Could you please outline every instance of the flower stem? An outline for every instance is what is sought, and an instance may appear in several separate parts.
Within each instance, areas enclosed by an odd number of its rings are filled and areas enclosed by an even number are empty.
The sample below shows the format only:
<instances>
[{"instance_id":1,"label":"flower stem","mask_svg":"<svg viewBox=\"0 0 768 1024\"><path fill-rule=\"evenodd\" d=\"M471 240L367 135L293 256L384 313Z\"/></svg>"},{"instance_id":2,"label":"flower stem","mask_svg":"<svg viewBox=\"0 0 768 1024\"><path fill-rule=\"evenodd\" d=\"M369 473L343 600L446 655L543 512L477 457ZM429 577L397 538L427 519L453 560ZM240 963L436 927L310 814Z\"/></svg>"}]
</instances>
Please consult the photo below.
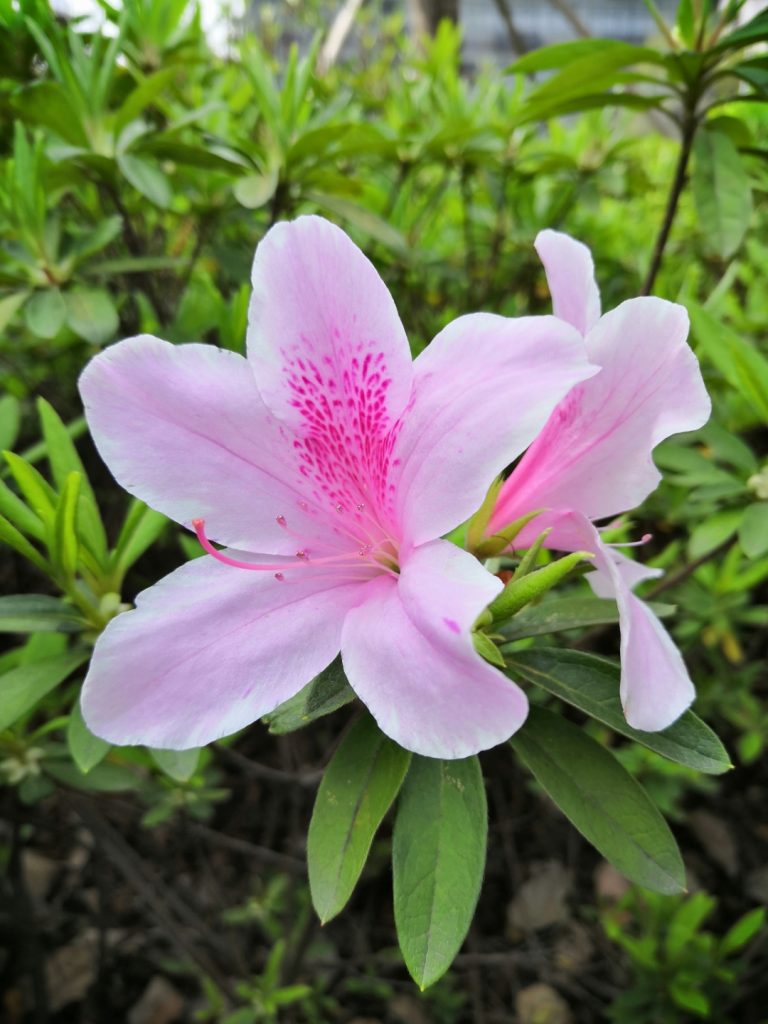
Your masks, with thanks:
<instances>
[{"instance_id":1,"label":"flower stem","mask_svg":"<svg viewBox=\"0 0 768 1024\"><path fill-rule=\"evenodd\" d=\"M662 261L665 249L678 207L679 201L686 182L686 175L698 123L695 112L695 100L689 100L685 112L682 127L681 147L675 172L670 189L664 216L655 244L649 269L641 294L648 295L652 292Z\"/></svg>"}]
</instances>

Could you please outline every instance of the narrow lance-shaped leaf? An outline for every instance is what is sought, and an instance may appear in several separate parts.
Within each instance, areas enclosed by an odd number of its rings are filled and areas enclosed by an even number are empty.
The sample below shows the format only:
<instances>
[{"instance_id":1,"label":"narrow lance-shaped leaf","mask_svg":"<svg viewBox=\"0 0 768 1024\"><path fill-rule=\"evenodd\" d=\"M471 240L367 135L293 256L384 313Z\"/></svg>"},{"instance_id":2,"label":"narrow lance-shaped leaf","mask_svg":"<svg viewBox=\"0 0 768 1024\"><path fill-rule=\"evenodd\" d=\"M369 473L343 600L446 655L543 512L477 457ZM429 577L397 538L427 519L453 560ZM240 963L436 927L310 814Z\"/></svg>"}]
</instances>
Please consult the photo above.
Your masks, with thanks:
<instances>
[{"instance_id":1,"label":"narrow lance-shaped leaf","mask_svg":"<svg viewBox=\"0 0 768 1024\"><path fill-rule=\"evenodd\" d=\"M21 665L0 676L0 730L7 728L35 706L42 698L88 659L89 652L81 649L68 652Z\"/></svg>"},{"instance_id":2,"label":"narrow lance-shaped leaf","mask_svg":"<svg viewBox=\"0 0 768 1024\"><path fill-rule=\"evenodd\" d=\"M596 849L631 881L663 894L679 893L685 889L685 873L678 847L667 824L644 790L613 755L579 728L558 715L533 706L525 725L510 741L512 747L546 792L571 822Z\"/></svg>"},{"instance_id":3,"label":"narrow lance-shaped leaf","mask_svg":"<svg viewBox=\"0 0 768 1024\"><path fill-rule=\"evenodd\" d=\"M487 808L481 768L477 757L447 761L414 756L400 799L393 840L393 877L395 918L399 943L407 968L422 990L437 981L448 968L462 945L472 920L484 872L487 836Z\"/></svg>"},{"instance_id":4,"label":"narrow lance-shaped leaf","mask_svg":"<svg viewBox=\"0 0 768 1024\"><path fill-rule=\"evenodd\" d=\"M68 476L60 495L55 515L51 553L54 563L60 567L66 577L71 578L76 574L78 566L78 550L77 517L81 478L79 472L72 472Z\"/></svg>"},{"instance_id":5,"label":"narrow lance-shaped leaf","mask_svg":"<svg viewBox=\"0 0 768 1024\"><path fill-rule=\"evenodd\" d=\"M74 608L57 598L48 595L24 594L0 597L0 632L14 633L59 632L71 633L80 631L83 626L83 620Z\"/></svg>"},{"instance_id":6,"label":"narrow lance-shaped leaf","mask_svg":"<svg viewBox=\"0 0 768 1024\"><path fill-rule=\"evenodd\" d=\"M750 181L740 156L733 142L722 132L703 129L697 133L694 145L695 162L692 178L692 186L700 223L710 247L716 254L725 259L732 255L739 246L748 227L753 208Z\"/></svg>"},{"instance_id":7,"label":"narrow lance-shaped leaf","mask_svg":"<svg viewBox=\"0 0 768 1024\"><path fill-rule=\"evenodd\" d=\"M279 735L290 733L306 726L316 719L331 713L354 700L355 695L348 682L341 661L338 656L327 668L320 673L296 695L265 716L264 720L267 724L271 733Z\"/></svg>"},{"instance_id":8,"label":"narrow lance-shaped leaf","mask_svg":"<svg viewBox=\"0 0 768 1024\"><path fill-rule=\"evenodd\" d=\"M308 864L310 887L313 903L321 921L325 923L341 911L350 897L364 867L376 831L400 789L412 756L382 734L372 718L366 714L347 734L327 767L318 792L308 834Z\"/></svg>"},{"instance_id":9,"label":"narrow lance-shaped leaf","mask_svg":"<svg viewBox=\"0 0 768 1024\"><path fill-rule=\"evenodd\" d=\"M615 731L676 762L709 774L721 774L732 767L728 753L715 733L691 711L685 712L679 720L662 732L643 732L628 725L623 714L619 698L620 668L610 661L587 653L559 649L536 648L506 654L507 670L515 680L523 679L538 686L607 725Z\"/></svg>"}]
</instances>

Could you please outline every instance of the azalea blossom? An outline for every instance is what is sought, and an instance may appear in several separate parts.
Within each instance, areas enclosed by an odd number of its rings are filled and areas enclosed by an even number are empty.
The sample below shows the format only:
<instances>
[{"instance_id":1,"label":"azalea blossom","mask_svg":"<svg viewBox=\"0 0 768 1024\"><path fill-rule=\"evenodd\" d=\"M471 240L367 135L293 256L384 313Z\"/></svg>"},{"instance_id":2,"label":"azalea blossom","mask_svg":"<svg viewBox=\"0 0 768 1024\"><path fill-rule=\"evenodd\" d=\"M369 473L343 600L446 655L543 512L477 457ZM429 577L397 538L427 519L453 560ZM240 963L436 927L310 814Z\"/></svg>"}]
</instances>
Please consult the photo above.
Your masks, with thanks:
<instances>
[{"instance_id":1,"label":"azalea blossom","mask_svg":"<svg viewBox=\"0 0 768 1024\"><path fill-rule=\"evenodd\" d=\"M631 591L634 586L661 573L629 559L603 540L594 520L608 519L639 505L662 478L652 462L652 448L670 435L699 428L708 420L711 406L695 356L687 343L688 315L682 306L653 297L634 298L602 316L591 254L583 244L563 234L546 229L538 235L535 246L544 265L556 315L581 331L590 361L602 367L599 375L577 385L564 399L502 487L488 529L492 533L537 508L543 510L515 539L515 546L526 547L545 527L552 530L545 543L554 550L594 552L596 571L587 576L597 596L616 598L621 630L621 698L628 724L652 732L668 727L691 703L695 693L682 657L657 616Z\"/></svg>"},{"instance_id":2,"label":"azalea blossom","mask_svg":"<svg viewBox=\"0 0 768 1024\"><path fill-rule=\"evenodd\" d=\"M597 370L588 363L577 329L555 316L512 319L480 314L458 318L441 332L414 363L390 293L368 260L340 229L314 216L271 229L255 253L246 358L202 344L172 345L147 335L122 341L93 358L79 383L93 440L118 483L153 507L196 533L208 554L189 562L138 596L135 608L112 620L96 644L81 701L89 728L111 741L184 749L236 731L282 704L329 664L339 651L350 683L384 732L408 749L434 757L463 757L503 741L521 725L528 711L524 692L474 651L472 625L502 586L474 557L441 537L476 511L494 477L530 444L563 396Z\"/></svg>"}]
</instances>

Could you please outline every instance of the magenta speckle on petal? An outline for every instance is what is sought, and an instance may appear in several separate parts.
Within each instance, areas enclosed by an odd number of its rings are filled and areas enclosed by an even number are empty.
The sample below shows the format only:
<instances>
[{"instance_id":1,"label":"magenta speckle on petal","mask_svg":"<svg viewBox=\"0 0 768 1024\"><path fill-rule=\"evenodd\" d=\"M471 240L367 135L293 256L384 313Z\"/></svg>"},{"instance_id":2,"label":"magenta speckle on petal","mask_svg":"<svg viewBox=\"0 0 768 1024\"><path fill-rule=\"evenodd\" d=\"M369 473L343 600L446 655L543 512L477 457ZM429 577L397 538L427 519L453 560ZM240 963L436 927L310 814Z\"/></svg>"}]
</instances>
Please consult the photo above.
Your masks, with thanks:
<instances>
[{"instance_id":1,"label":"magenta speckle on petal","mask_svg":"<svg viewBox=\"0 0 768 1024\"><path fill-rule=\"evenodd\" d=\"M444 623L449 630L457 634L461 633L460 632L460 626L454 619L445 617L443 619Z\"/></svg>"}]
</instances>

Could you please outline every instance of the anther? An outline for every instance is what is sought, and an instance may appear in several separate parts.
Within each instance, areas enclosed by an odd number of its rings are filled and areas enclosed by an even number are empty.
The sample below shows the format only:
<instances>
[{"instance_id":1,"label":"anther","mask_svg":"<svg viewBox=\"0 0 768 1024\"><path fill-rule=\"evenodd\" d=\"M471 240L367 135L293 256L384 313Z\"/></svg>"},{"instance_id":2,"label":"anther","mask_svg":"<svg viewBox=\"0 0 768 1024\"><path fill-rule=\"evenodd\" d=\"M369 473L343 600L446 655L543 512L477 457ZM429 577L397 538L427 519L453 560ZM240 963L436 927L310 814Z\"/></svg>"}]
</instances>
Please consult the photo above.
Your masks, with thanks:
<instances>
[{"instance_id":1,"label":"anther","mask_svg":"<svg viewBox=\"0 0 768 1024\"><path fill-rule=\"evenodd\" d=\"M359 503L356 505L356 509L359 513L360 512L364 511L365 507L365 503Z\"/></svg>"},{"instance_id":2,"label":"anther","mask_svg":"<svg viewBox=\"0 0 768 1024\"><path fill-rule=\"evenodd\" d=\"M286 519L284 515L280 514L276 518L277 523L280 527L285 528L287 524Z\"/></svg>"},{"instance_id":3,"label":"anther","mask_svg":"<svg viewBox=\"0 0 768 1024\"><path fill-rule=\"evenodd\" d=\"M301 560L308 560L308 555L306 551L302 549L295 553L295 557Z\"/></svg>"},{"instance_id":4,"label":"anther","mask_svg":"<svg viewBox=\"0 0 768 1024\"><path fill-rule=\"evenodd\" d=\"M276 580L282 582L285 578L283 573L282 572L278 572L274 574L275 581Z\"/></svg>"},{"instance_id":5,"label":"anther","mask_svg":"<svg viewBox=\"0 0 768 1024\"><path fill-rule=\"evenodd\" d=\"M344 511L344 505L338 502L335 506L335 511L338 513L343 513Z\"/></svg>"}]
</instances>

